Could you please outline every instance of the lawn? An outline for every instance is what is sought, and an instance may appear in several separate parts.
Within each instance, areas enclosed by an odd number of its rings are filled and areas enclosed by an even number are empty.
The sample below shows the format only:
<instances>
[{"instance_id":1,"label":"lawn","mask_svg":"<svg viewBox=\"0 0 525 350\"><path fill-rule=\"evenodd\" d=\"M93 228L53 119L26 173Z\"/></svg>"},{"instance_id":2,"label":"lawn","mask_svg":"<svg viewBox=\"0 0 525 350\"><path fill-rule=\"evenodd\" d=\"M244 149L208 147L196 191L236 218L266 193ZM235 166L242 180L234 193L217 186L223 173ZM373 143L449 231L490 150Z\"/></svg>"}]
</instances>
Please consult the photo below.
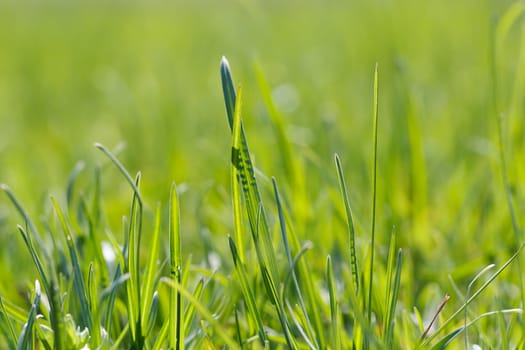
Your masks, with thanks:
<instances>
[{"instance_id":1,"label":"lawn","mask_svg":"<svg viewBox=\"0 0 525 350\"><path fill-rule=\"evenodd\" d=\"M525 205L525 6L522 2L461 0L453 2L404 0L345 1L245 1L221 2L202 0L189 4L181 1L129 2L0 2L0 185L0 298L0 348L112 349L211 348L348 348L521 348L525 345L523 258L519 253L525 238L521 227Z\"/></svg>"}]
</instances>

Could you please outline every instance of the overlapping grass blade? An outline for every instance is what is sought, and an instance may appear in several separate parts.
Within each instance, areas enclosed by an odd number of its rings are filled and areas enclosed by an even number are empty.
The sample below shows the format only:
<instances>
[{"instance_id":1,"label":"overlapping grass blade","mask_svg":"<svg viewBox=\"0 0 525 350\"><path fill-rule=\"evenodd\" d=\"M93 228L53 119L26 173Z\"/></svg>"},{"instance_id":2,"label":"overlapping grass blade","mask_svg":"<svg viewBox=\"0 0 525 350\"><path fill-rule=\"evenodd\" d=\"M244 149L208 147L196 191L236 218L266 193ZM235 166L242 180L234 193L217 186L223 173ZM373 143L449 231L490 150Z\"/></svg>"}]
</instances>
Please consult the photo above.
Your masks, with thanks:
<instances>
[{"instance_id":1,"label":"overlapping grass blade","mask_svg":"<svg viewBox=\"0 0 525 350\"><path fill-rule=\"evenodd\" d=\"M139 252L142 228L142 220L143 202L140 194L139 187L141 175L139 172L134 180L126 169L114 155L101 144L97 143L94 145L103 152L113 163L121 173L133 189L133 193L130 214L130 220L127 235L127 263L126 268L129 273L129 282L126 286L128 296L127 300L128 312L128 316L132 338L138 348L142 348L144 340L141 325L141 311L140 302L141 298L139 258Z\"/></svg>"},{"instance_id":2,"label":"overlapping grass blade","mask_svg":"<svg viewBox=\"0 0 525 350\"><path fill-rule=\"evenodd\" d=\"M424 348L428 347L429 343L454 320L456 316L463 312L465 308L481 294L514 260L516 260L525 245L525 243L520 246L520 247L502 266L487 279L483 285L478 288L466 302L449 317L446 321L442 323L438 329L434 331L434 333L422 340L417 348Z\"/></svg>"},{"instance_id":3,"label":"overlapping grass blade","mask_svg":"<svg viewBox=\"0 0 525 350\"><path fill-rule=\"evenodd\" d=\"M18 340L17 350L31 350L35 348L33 333L33 327L36 321L36 317L40 306L41 294L40 285L37 279L35 282L35 295L28 316L27 321L24 325L21 333Z\"/></svg>"},{"instance_id":4,"label":"overlapping grass blade","mask_svg":"<svg viewBox=\"0 0 525 350\"><path fill-rule=\"evenodd\" d=\"M239 252L239 258L242 264L246 261L244 250L245 249L244 238L245 234L242 222L242 203L240 182L241 176L239 168L241 148L241 120L242 98L242 89L239 88L235 105L235 109L232 132L231 168L232 203L234 219L234 229L237 245L241 248Z\"/></svg>"},{"instance_id":5,"label":"overlapping grass blade","mask_svg":"<svg viewBox=\"0 0 525 350\"><path fill-rule=\"evenodd\" d=\"M80 317L81 317L83 323L82 326L86 327L93 332L93 315L92 315L89 302L87 298L88 292L86 288L77 252L75 246L75 240L64 215L57 201L51 196L51 200L57 216L61 225L68 248L69 256L71 261L73 273L73 288L78 299L81 313Z\"/></svg>"},{"instance_id":6,"label":"overlapping grass blade","mask_svg":"<svg viewBox=\"0 0 525 350\"><path fill-rule=\"evenodd\" d=\"M292 280L304 318L306 321L306 332L309 338L313 340L317 340L316 333L313 328L305 305L300 287L297 278L292 258L292 254L287 232L285 219L280 197L275 178L272 177L272 182L277 209L280 227L281 234L283 241L284 248L289 265L289 269ZM285 297L283 293L282 297L283 301ZM317 347L321 347L320 344L316 344Z\"/></svg>"},{"instance_id":7,"label":"overlapping grass blade","mask_svg":"<svg viewBox=\"0 0 525 350\"><path fill-rule=\"evenodd\" d=\"M259 240L259 235L262 248L263 258L265 261L273 280L279 282L279 277L276 259L272 244L271 236L264 208L261 204L262 203L247 143L242 122L240 120L240 143L241 141L239 156L233 158L235 162L234 165L239 172L243 192L249 221L254 241ZM231 72L227 60L223 57L220 67L224 97L228 119L230 127L233 132L233 126L236 97ZM257 227L259 219L260 214L260 227Z\"/></svg>"},{"instance_id":8,"label":"overlapping grass blade","mask_svg":"<svg viewBox=\"0 0 525 350\"><path fill-rule=\"evenodd\" d=\"M387 348L392 348L394 343L394 336L395 314L397 302L399 295L400 281L401 277L402 259L402 249L399 249L397 255L395 265L393 278L390 283L393 283L392 287L389 287L389 291L387 295L389 299L388 300L385 325L386 325L385 337L384 342Z\"/></svg>"},{"instance_id":9,"label":"overlapping grass blade","mask_svg":"<svg viewBox=\"0 0 525 350\"><path fill-rule=\"evenodd\" d=\"M330 319L331 323L330 327L331 331L331 338L332 340L331 345L334 350L342 350L341 337L341 331L339 319L340 319L339 310L339 305L338 301L336 297L336 287L333 272L332 262L329 254L326 261L326 277L327 281L330 304Z\"/></svg>"},{"instance_id":10,"label":"overlapping grass blade","mask_svg":"<svg viewBox=\"0 0 525 350\"><path fill-rule=\"evenodd\" d=\"M221 338L225 345L230 349L240 349L235 340L230 337L217 320L204 305L203 305L189 292L184 289L176 280L170 279L164 277L160 280L166 284L173 289L174 289L190 303L194 306L196 310L201 316L204 319L213 327L217 336Z\"/></svg>"},{"instance_id":11,"label":"overlapping grass blade","mask_svg":"<svg viewBox=\"0 0 525 350\"><path fill-rule=\"evenodd\" d=\"M248 311L251 316L255 322L259 338L263 345L267 339L259 309L256 304L253 292L248 281L246 270L240 259L238 252L235 242L229 236L228 238L229 244L233 259L236 273L239 279L241 287L241 291L244 297Z\"/></svg>"},{"instance_id":12,"label":"overlapping grass blade","mask_svg":"<svg viewBox=\"0 0 525 350\"><path fill-rule=\"evenodd\" d=\"M184 345L184 333L182 319L182 300L181 296L182 268L181 243L180 222L180 216L179 201L175 183L172 183L170 194L169 215L169 243L170 265L170 277L177 286L181 286L181 288L173 288L170 290L169 307L169 319L170 327L168 336L170 349L183 349Z\"/></svg>"},{"instance_id":13,"label":"overlapping grass blade","mask_svg":"<svg viewBox=\"0 0 525 350\"><path fill-rule=\"evenodd\" d=\"M146 331L148 323L153 322L149 318L151 314L148 310L150 309L154 292L155 286L156 264L158 257L160 242L161 209L160 202L157 206L155 217L155 223L152 236L151 234L151 242L148 261L144 275L144 280L142 285L141 302L142 303L141 324L142 329Z\"/></svg>"},{"instance_id":14,"label":"overlapping grass blade","mask_svg":"<svg viewBox=\"0 0 525 350\"><path fill-rule=\"evenodd\" d=\"M15 349L15 345L17 341L17 337L12 323L6 308L4 304L2 296L0 294L0 327L8 344L10 350Z\"/></svg>"}]
</instances>

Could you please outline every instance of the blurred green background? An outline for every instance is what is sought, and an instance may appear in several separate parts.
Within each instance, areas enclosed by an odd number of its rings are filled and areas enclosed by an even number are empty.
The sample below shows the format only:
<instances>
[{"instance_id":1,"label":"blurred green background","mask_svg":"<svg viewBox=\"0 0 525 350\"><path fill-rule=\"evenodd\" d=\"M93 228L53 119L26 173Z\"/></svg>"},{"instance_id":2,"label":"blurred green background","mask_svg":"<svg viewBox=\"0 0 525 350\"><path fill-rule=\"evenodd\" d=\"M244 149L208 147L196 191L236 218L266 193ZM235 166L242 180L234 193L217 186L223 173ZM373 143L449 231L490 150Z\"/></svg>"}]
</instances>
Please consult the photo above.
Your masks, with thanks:
<instances>
[{"instance_id":1,"label":"blurred green background","mask_svg":"<svg viewBox=\"0 0 525 350\"><path fill-rule=\"evenodd\" d=\"M490 58L493 25L509 6L511 1L468 0L450 1L383 0L365 1L245 1L143 2L0 2L0 183L7 183L37 219L49 215L49 194L63 199L68 176L79 159L87 162L79 186L90 186L96 164L102 165L103 202L109 228L120 233L122 215L127 215L131 192L124 180L93 145L97 141L114 150L131 173L142 171L144 193L150 212L157 200L166 203L172 180L181 185L182 215L185 251L202 255L202 236L210 237L217 251L227 251L226 234L232 232L229 190L230 138L220 86L219 65L222 54L228 57L236 82L244 88L244 124L256 165L264 174L277 177L290 207L295 207L295 192L285 177L274 130L256 80L255 66L258 62L272 89L274 98L287 123L287 135L304 167L309 211L298 224L301 237L315 242L314 254L346 254L346 236L333 157L335 151L343 160L362 247L366 246L370 216L372 148L373 76L375 64L379 63L380 103L378 182L378 228L380 245L384 246L394 225L421 284L434 281L445 284L449 273L460 279L469 278L488 263L504 261L515 248L500 175ZM516 203L523 210L524 140L522 125L523 93L515 87L523 82L520 55L521 22L509 29L508 37L498 49L498 94L503 112L511 112L505 122L511 175ZM0 197L0 229L1 255L6 273L30 275L17 261L27 259L14 225L22 222L4 195Z\"/></svg>"}]
</instances>

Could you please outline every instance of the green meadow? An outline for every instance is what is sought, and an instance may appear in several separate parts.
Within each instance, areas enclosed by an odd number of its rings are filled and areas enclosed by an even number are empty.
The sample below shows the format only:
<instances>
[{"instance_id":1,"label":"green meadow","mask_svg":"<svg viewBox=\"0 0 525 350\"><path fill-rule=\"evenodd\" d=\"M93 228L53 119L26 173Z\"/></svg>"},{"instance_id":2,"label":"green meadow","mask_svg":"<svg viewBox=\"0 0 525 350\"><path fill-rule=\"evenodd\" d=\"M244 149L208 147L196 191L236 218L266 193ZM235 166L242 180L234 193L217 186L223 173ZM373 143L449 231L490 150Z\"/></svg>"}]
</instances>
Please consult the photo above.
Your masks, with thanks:
<instances>
[{"instance_id":1,"label":"green meadow","mask_svg":"<svg viewBox=\"0 0 525 350\"><path fill-rule=\"evenodd\" d=\"M525 3L521 1L450 1L383 0L361 1L150 1L68 2L59 0L43 3L32 1L0 1L0 349L515 349L524 347L525 259L523 255L525 195Z\"/></svg>"}]
</instances>

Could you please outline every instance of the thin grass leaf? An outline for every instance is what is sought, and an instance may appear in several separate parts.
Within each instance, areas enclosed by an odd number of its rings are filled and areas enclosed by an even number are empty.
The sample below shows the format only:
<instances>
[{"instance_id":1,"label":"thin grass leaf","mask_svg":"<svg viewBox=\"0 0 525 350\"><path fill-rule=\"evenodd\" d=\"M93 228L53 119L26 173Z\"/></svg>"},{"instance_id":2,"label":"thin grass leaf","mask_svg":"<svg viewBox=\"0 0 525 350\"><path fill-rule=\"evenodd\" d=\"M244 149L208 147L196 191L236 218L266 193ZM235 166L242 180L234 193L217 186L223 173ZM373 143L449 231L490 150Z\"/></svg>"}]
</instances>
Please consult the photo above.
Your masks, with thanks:
<instances>
[{"instance_id":1,"label":"thin grass leaf","mask_svg":"<svg viewBox=\"0 0 525 350\"><path fill-rule=\"evenodd\" d=\"M87 298L90 311L93 316L93 328L89 330L91 331L90 344L91 348L98 348L101 342L100 327L100 321L98 317L98 302L97 297L98 285L98 281L96 277L93 263L92 262L89 264L88 275Z\"/></svg>"},{"instance_id":2,"label":"thin grass leaf","mask_svg":"<svg viewBox=\"0 0 525 350\"><path fill-rule=\"evenodd\" d=\"M491 275L483 285L474 292L472 296L443 323L440 326L434 333L427 337L419 344L418 348L423 348L429 344L433 339L453 321L456 316L463 312L466 307L474 300L496 279L519 255L525 245L525 243L520 246L520 247L495 273Z\"/></svg>"},{"instance_id":3,"label":"thin grass leaf","mask_svg":"<svg viewBox=\"0 0 525 350\"><path fill-rule=\"evenodd\" d=\"M113 163L118 169L125 178L130 186L132 187L136 195L141 207L142 207L142 198L139 190L136 183L133 179L129 173L119 160L118 160L116 156L112 154L109 150L99 143L95 143L94 146L103 152Z\"/></svg>"},{"instance_id":4,"label":"thin grass leaf","mask_svg":"<svg viewBox=\"0 0 525 350\"><path fill-rule=\"evenodd\" d=\"M394 343L394 336L395 314L397 302L399 295L400 282L402 265L402 249L399 249L398 252L395 267L395 271L392 288L389 301L388 302L386 325L385 340L386 348L392 348Z\"/></svg>"},{"instance_id":5,"label":"thin grass leaf","mask_svg":"<svg viewBox=\"0 0 525 350\"><path fill-rule=\"evenodd\" d=\"M373 288L374 261L375 245L376 208L377 188L377 167L378 133L378 87L379 83L378 78L378 64L376 64L374 76L374 104L373 127L373 156L372 179L372 207L371 230L370 253L370 265L369 276L367 315L370 327L372 325L372 310Z\"/></svg>"},{"instance_id":6,"label":"thin grass leaf","mask_svg":"<svg viewBox=\"0 0 525 350\"><path fill-rule=\"evenodd\" d=\"M353 278L354 288L357 294L359 294L360 287L359 284L359 271L357 259L356 255L355 226L350 203L347 189L342 167L339 156L335 153L335 161L338 174L339 181L341 192L343 198L345 209L347 226L349 238L350 258L350 264Z\"/></svg>"},{"instance_id":7,"label":"thin grass leaf","mask_svg":"<svg viewBox=\"0 0 525 350\"><path fill-rule=\"evenodd\" d=\"M63 213L57 201L51 196L51 200L57 216L61 224L64 235L68 248L69 256L71 261L73 273L73 286L80 305L81 312L82 326L87 328L93 331L93 316L89 307L89 303L87 298L88 292L85 285L81 268L77 252L75 246L75 240Z\"/></svg>"},{"instance_id":8,"label":"thin grass leaf","mask_svg":"<svg viewBox=\"0 0 525 350\"><path fill-rule=\"evenodd\" d=\"M213 327L216 332L217 336L221 338L229 349L240 349L236 342L231 338L212 314L208 311L206 307L199 302L192 294L184 289L176 280L170 279L163 277L160 281L166 284L173 289L174 289L190 303L192 304L202 317L205 320Z\"/></svg>"},{"instance_id":9,"label":"thin grass leaf","mask_svg":"<svg viewBox=\"0 0 525 350\"><path fill-rule=\"evenodd\" d=\"M228 240L234 263L236 273L239 279L241 287L241 291L244 297L245 302L248 309L249 314L255 322L259 338L262 344L267 340L266 333L265 333L261 315L255 301L254 295L250 286L245 268L240 259L237 248L234 241L228 236Z\"/></svg>"},{"instance_id":10,"label":"thin grass leaf","mask_svg":"<svg viewBox=\"0 0 525 350\"><path fill-rule=\"evenodd\" d=\"M237 336L238 343L240 348L243 349L245 348L244 345L243 337L241 331L240 323L239 322L238 311L237 306L234 311L235 321L235 328Z\"/></svg>"},{"instance_id":11,"label":"thin grass leaf","mask_svg":"<svg viewBox=\"0 0 525 350\"><path fill-rule=\"evenodd\" d=\"M486 272L487 272L494 267L495 267L495 264L490 264L484 268L477 274L476 275L469 284L467 290L465 301L469 299L471 289L475 282ZM466 305L465 307L464 314L464 326L466 331L465 332L465 348L467 349L469 348L468 329L466 328L467 324L468 309Z\"/></svg>"},{"instance_id":12,"label":"thin grass leaf","mask_svg":"<svg viewBox=\"0 0 525 350\"><path fill-rule=\"evenodd\" d=\"M85 167L85 163L82 161L80 161L76 163L76 164L68 178L66 190L66 205L68 209L70 213L72 209L72 204L74 191L74 187L77 179L79 175Z\"/></svg>"},{"instance_id":13,"label":"thin grass leaf","mask_svg":"<svg viewBox=\"0 0 525 350\"><path fill-rule=\"evenodd\" d=\"M170 265L170 278L178 284L179 286L182 280L181 270L182 268L181 243L180 224L180 216L179 201L175 183L172 183L170 194L169 215L169 243ZM170 289L169 308L169 320L170 324L169 339L170 349L183 349L184 345L184 333L182 319L182 304L181 291L177 288Z\"/></svg>"},{"instance_id":14,"label":"thin grass leaf","mask_svg":"<svg viewBox=\"0 0 525 350\"><path fill-rule=\"evenodd\" d=\"M21 333L18 339L18 343L17 350L31 350L35 348L34 342L33 331L33 327L36 320L37 313L40 305L41 295L40 284L37 279L35 282L35 294L32 305L30 309L27 321L24 325Z\"/></svg>"},{"instance_id":15,"label":"thin grass leaf","mask_svg":"<svg viewBox=\"0 0 525 350\"><path fill-rule=\"evenodd\" d=\"M142 306L142 314L141 325L142 329L147 329L148 322L150 323L148 310L150 310L155 287L156 263L158 258L160 243L161 210L160 202L158 203L155 218L155 223L152 236L151 237L151 242L148 262L144 273L145 277L142 286L141 300Z\"/></svg>"},{"instance_id":16,"label":"thin grass leaf","mask_svg":"<svg viewBox=\"0 0 525 350\"><path fill-rule=\"evenodd\" d=\"M241 161L240 155L241 151L241 119L242 97L242 89L239 87L238 96L235 106L234 120L232 132L231 168L232 203L234 216L234 230L237 244L241 249L239 253L239 257L242 264L246 261L244 250L245 246L244 239L245 234L242 223L242 218L241 187L240 183L241 175L239 169L239 165Z\"/></svg>"},{"instance_id":17,"label":"thin grass leaf","mask_svg":"<svg viewBox=\"0 0 525 350\"><path fill-rule=\"evenodd\" d=\"M341 331L338 325L338 320L339 316L338 311L338 302L336 296L336 289L332 265L331 256L328 254L326 262L326 276L328 288L330 305L331 334L332 342L332 348L338 350L342 349L341 344Z\"/></svg>"},{"instance_id":18,"label":"thin grass leaf","mask_svg":"<svg viewBox=\"0 0 525 350\"><path fill-rule=\"evenodd\" d=\"M15 345L17 341L17 337L12 323L6 308L4 304L2 297L0 293L0 327L2 328L5 338L10 349L12 350L16 348Z\"/></svg>"},{"instance_id":19,"label":"thin grass leaf","mask_svg":"<svg viewBox=\"0 0 525 350\"><path fill-rule=\"evenodd\" d=\"M139 251L140 245L142 218L142 206L137 192L133 192L132 203L130 211L130 220L127 235L128 239L127 262L126 266L129 273L129 282L126 286L128 296L127 300L129 323L130 321L130 329L133 340L138 348L141 348L144 341L144 337L142 333L141 320L141 310L140 305L141 295L140 268L139 264L140 256ZM136 179L134 188L138 189L140 181L140 173L138 173Z\"/></svg>"},{"instance_id":20,"label":"thin grass leaf","mask_svg":"<svg viewBox=\"0 0 525 350\"><path fill-rule=\"evenodd\" d=\"M186 309L184 313L184 330L188 330L191 329L191 324L193 320L195 313L195 308L192 304L188 304ZM196 300L200 300L202 294L204 289L204 281L201 277L198 282L193 292L193 295Z\"/></svg>"}]
</instances>

